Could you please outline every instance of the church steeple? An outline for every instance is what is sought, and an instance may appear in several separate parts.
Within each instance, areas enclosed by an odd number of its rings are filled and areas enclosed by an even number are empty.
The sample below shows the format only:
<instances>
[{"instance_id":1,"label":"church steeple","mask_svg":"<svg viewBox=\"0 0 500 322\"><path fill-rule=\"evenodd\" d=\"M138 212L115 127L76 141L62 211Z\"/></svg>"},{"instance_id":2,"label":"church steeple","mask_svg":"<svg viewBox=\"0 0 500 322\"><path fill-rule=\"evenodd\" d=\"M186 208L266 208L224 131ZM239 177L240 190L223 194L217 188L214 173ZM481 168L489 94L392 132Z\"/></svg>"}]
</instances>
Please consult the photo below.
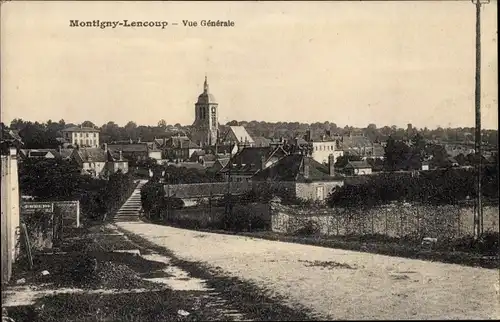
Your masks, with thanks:
<instances>
[{"instance_id":1,"label":"church steeple","mask_svg":"<svg viewBox=\"0 0 500 322\"><path fill-rule=\"evenodd\" d=\"M204 93L208 93L209 88L207 79L207 75L205 75L204 88Z\"/></svg>"}]
</instances>

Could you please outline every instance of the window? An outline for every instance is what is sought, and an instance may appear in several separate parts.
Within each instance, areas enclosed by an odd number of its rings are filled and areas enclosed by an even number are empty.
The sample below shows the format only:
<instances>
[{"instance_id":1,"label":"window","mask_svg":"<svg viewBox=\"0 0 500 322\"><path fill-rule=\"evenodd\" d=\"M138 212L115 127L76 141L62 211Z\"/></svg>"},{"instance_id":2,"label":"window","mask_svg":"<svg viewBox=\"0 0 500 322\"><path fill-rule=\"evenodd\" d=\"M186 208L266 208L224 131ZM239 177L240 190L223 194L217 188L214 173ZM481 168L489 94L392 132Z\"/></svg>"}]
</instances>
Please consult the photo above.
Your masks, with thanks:
<instances>
[{"instance_id":1,"label":"window","mask_svg":"<svg viewBox=\"0 0 500 322\"><path fill-rule=\"evenodd\" d=\"M97 135L97 134L95 132L93 135L95 139Z\"/></svg>"}]
</instances>

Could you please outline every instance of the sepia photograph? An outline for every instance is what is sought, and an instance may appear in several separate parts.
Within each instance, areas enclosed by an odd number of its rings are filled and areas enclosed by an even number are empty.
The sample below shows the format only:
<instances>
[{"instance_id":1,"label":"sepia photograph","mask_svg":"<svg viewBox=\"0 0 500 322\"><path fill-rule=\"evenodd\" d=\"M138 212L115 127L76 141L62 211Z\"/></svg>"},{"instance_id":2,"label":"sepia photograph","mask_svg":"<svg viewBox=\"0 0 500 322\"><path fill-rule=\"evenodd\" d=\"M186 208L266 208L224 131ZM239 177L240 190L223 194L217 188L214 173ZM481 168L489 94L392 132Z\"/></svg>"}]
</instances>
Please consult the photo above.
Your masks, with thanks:
<instances>
[{"instance_id":1,"label":"sepia photograph","mask_svg":"<svg viewBox=\"0 0 500 322\"><path fill-rule=\"evenodd\" d=\"M316 321L339 320L499 320L500 310L497 0L374 1L58 1L0 0L1 251L2 291L2 321Z\"/></svg>"}]
</instances>

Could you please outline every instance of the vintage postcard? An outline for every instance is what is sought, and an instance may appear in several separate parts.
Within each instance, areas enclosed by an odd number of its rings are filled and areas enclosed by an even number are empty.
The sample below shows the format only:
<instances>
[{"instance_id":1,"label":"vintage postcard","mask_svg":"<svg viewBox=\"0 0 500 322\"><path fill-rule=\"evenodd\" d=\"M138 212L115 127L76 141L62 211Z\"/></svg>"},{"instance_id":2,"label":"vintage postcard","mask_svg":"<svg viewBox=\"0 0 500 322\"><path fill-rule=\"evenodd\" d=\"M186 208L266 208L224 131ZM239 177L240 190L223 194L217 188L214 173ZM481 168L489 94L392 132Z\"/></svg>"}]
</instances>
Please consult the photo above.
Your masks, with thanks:
<instances>
[{"instance_id":1,"label":"vintage postcard","mask_svg":"<svg viewBox=\"0 0 500 322\"><path fill-rule=\"evenodd\" d=\"M499 253L497 0L430 1L1 1L1 195L2 321L116 321L299 320L500 319Z\"/></svg>"}]
</instances>

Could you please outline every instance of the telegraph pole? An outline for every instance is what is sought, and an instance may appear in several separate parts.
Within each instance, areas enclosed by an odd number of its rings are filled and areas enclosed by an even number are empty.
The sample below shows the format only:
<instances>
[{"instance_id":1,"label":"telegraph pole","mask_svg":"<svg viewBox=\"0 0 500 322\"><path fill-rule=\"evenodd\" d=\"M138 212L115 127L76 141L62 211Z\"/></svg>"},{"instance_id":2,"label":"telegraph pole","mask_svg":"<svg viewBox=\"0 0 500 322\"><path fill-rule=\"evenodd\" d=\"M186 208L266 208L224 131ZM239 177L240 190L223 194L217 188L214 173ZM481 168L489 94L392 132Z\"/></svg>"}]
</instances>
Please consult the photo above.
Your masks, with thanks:
<instances>
[{"instance_id":1,"label":"telegraph pole","mask_svg":"<svg viewBox=\"0 0 500 322\"><path fill-rule=\"evenodd\" d=\"M481 135L481 60L481 30L480 32L481 24L481 5L489 3L491 0L471 0L476 7L476 56L475 79L475 153L477 161L477 181L476 185L477 189L477 204L474 225L476 238L483 234L483 220L482 197L482 188L481 184L482 176L482 159L481 146L482 142Z\"/></svg>"}]
</instances>

